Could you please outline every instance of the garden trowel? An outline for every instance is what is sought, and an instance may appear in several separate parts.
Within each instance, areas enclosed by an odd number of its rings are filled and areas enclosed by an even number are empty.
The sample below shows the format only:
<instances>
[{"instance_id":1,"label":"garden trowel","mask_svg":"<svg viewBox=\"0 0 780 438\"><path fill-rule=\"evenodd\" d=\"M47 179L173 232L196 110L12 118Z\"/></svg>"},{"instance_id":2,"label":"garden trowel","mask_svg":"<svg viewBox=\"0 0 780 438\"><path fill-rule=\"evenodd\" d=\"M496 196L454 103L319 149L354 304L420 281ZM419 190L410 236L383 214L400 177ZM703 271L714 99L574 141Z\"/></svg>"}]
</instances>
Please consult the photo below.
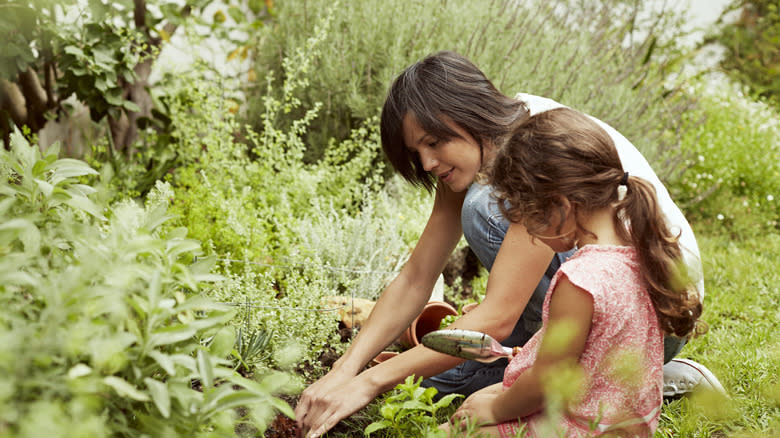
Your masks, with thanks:
<instances>
[{"instance_id":1,"label":"garden trowel","mask_svg":"<svg viewBox=\"0 0 780 438\"><path fill-rule=\"evenodd\" d=\"M486 333L461 329L445 329L431 332L422 337L421 343L425 346L436 351L457 357L487 363L492 362L503 357L510 359L520 351L521 347L506 347Z\"/></svg>"}]
</instances>

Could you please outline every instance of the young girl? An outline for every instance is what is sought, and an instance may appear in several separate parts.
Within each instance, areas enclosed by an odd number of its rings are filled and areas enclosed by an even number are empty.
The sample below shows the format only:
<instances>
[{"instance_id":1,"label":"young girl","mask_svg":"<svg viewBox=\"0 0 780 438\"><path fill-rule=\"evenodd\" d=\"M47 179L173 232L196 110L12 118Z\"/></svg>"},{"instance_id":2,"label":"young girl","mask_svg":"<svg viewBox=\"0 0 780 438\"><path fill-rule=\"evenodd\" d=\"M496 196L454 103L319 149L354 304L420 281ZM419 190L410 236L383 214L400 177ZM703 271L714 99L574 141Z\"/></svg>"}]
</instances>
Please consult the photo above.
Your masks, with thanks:
<instances>
[{"instance_id":1,"label":"young girl","mask_svg":"<svg viewBox=\"0 0 780 438\"><path fill-rule=\"evenodd\" d=\"M530 436L550 436L546 426L544 384L566 367L576 363L585 378L577 394L554 419L556 432L568 437L596 435L607 432L621 436L652 436L657 426L662 400L663 334L688 337L695 331L702 307L694 287L687 274L677 237L667 227L652 184L625 171L611 137L590 117L565 107L539 113L518 124L505 145L497 152L488 177L505 218L524 226L533 240L541 241L557 252L576 251L556 272L543 306L543 328L533 336L506 368L503 383L488 387L470 396L453 416L454 424L463 424L466 416L477 420L491 436L514 437L521 422ZM560 326L566 336L545 336Z\"/></svg>"}]
</instances>

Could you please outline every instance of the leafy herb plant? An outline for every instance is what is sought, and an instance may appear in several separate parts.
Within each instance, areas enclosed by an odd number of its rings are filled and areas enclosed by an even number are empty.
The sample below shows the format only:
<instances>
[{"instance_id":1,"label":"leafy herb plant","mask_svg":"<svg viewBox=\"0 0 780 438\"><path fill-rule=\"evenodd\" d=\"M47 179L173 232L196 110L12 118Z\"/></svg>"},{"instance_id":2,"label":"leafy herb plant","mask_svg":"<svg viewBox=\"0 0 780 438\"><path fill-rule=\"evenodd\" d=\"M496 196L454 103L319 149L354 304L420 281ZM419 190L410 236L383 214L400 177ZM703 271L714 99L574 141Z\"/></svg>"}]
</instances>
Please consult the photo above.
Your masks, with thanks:
<instances>
[{"instance_id":1,"label":"leafy herb plant","mask_svg":"<svg viewBox=\"0 0 780 438\"><path fill-rule=\"evenodd\" d=\"M199 295L200 285L221 279L212 273L213 259L189 263L200 251L200 242L186 238L186 229L161 230L159 226L169 219L165 184L161 184L145 206L129 201L107 207L93 200L95 193L101 191L102 183L84 184L97 172L78 160L58 160L55 147L42 157L39 147L29 145L19 133L12 134L10 151L0 150L0 307L0 376L0 435L21 437L46 436L134 437L147 436L234 436L235 426L244 422L261 431L275 410L292 417L292 408L274 395L286 389L289 379L282 373L268 373L253 381L236 374L227 358L234 346L234 333L223 326L234 317L234 310Z\"/></svg>"},{"instance_id":2,"label":"leafy herb plant","mask_svg":"<svg viewBox=\"0 0 780 438\"><path fill-rule=\"evenodd\" d=\"M417 379L413 376L409 376L402 384L397 385L393 392L386 397L380 409L381 420L374 422L367 426L364 432L368 436L381 430L389 432L389 436L400 437L446 437L446 432L437 428L442 421L436 414L450 406L453 401L464 396L457 394L451 394L443 397L439 400L434 402L434 397L437 393L436 388L427 388L419 387L423 377Z\"/></svg>"}]
</instances>

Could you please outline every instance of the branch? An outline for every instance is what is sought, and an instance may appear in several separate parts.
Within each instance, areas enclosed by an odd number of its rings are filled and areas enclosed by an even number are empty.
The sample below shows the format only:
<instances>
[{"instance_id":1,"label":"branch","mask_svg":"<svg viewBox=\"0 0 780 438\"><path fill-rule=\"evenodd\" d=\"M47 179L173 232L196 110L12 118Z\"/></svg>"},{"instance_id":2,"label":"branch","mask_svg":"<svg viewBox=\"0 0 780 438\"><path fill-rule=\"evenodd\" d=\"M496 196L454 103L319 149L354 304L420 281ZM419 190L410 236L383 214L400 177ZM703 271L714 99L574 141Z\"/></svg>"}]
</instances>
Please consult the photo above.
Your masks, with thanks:
<instances>
[{"instance_id":1,"label":"branch","mask_svg":"<svg viewBox=\"0 0 780 438\"><path fill-rule=\"evenodd\" d=\"M46 92L40 82L37 72L30 67L26 71L19 73L17 82L24 96L26 103L28 115L28 123L35 132L44 126L45 120L44 114L48 108L48 101Z\"/></svg>"},{"instance_id":2,"label":"branch","mask_svg":"<svg viewBox=\"0 0 780 438\"><path fill-rule=\"evenodd\" d=\"M134 22L136 29L142 30L146 29L145 17L146 13L146 0L134 0Z\"/></svg>"},{"instance_id":3,"label":"branch","mask_svg":"<svg viewBox=\"0 0 780 438\"><path fill-rule=\"evenodd\" d=\"M27 110L24 97L17 84L11 82L4 79L0 79L0 110L4 110L8 112L15 125L22 126L27 123Z\"/></svg>"}]
</instances>

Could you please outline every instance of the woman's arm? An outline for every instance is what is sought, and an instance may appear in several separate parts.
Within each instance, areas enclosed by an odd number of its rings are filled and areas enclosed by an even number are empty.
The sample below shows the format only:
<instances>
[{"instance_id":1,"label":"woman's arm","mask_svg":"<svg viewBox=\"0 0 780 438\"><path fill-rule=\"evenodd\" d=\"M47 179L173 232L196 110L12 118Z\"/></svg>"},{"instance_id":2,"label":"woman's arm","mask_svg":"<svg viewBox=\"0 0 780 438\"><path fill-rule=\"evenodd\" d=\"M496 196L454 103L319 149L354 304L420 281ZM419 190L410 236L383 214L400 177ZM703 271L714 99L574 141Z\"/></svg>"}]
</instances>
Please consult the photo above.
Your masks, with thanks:
<instances>
[{"instance_id":1,"label":"woman's arm","mask_svg":"<svg viewBox=\"0 0 780 438\"><path fill-rule=\"evenodd\" d=\"M590 294L575 286L564 277L559 280L551 298L549 316L544 337L534 364L519 376L509 389L498 394L477 394L465 400L454 416L454 420L466 416L478 419L480 423L495 424L529 415L541 409L545 400L544 383L560 373L562 367L576 365L585 347L585 343L590 329L593 313L593 302Z\"/></svg>"},{"instance_id":2,"label":"woman's arm","mask_svg":"<svg viewBox=\"0 0 780 438\"><path fill-rule=\"evenodd\" d=\"M421 311L428 299L438 276L442 271L450 254L461 238L460 211L466 193L453 193L444 185L440 185L436 192L433 209L418 243L399 274L382 293L371 314L346 352L334 365L331 371L304 391L295 409L296 418L302 431L308 435L309 430L322 434L342 419L363 407L379 394L391 388L410 374L403 368L390 368L386 374L358 375L364 366L384 348L393 342Z\"/></svg>"}]
</instances>

